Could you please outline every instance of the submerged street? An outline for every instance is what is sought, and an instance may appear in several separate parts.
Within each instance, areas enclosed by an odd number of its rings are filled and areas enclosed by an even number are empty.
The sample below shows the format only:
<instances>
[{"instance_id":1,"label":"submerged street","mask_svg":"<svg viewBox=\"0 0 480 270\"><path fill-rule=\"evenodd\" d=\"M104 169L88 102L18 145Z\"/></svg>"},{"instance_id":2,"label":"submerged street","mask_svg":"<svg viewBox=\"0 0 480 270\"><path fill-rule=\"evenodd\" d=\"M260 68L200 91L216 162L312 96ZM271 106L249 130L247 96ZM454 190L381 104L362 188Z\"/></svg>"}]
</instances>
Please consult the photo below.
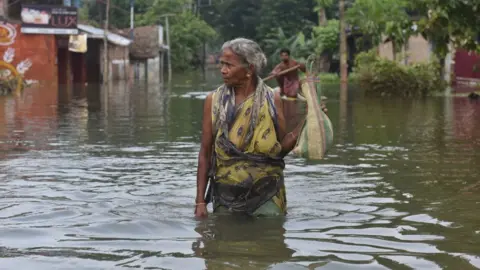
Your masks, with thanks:
<instances>
[{"instance_id":1,"label":"submerged street","mask_svg":"<svg viewBox=\"0 0 480 270\"><path fill-rule=\"evenodd\" d=\"M90 86L82 90L39 93L27 88L21 97L0 97L0 269L118 269L123 268L160 269L341 269L471 269L480 268L480 217L479 213L480 179L480 103L463 98L434 97L423 100L379 99L352 96L349 104L339 105L337 94L328 94L328 114L334 126L335 144L324 161L314 163L290 156L286 159L286 177L288 214L285 219L272 218L255 220L211 215L206 220L198 221L193 217L197 160L204 96L218 84L213 78L206 86L195 79L177 76L171 89L162 89L158 86L114 84L108 90Z\"/></svg>"}]
</instances>

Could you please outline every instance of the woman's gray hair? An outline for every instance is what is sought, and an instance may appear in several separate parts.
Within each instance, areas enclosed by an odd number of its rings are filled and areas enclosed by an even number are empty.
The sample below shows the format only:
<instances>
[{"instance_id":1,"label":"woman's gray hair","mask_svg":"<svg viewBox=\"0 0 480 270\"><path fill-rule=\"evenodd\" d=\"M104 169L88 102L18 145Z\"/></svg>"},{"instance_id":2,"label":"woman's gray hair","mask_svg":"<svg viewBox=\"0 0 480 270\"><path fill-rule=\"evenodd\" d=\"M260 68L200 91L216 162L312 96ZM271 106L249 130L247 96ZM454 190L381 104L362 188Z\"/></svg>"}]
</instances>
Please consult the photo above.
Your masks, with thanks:
<instances>
[{"instance_id":1,"label":"woman's gray hair","mask_svg":"<svg viewBox=\"0 0 480 270\"><path fill-rule=\"evenodd\" d=\"M265 55L259 45L255 41L244 38L237 38L226 42L222 46L222 51L228 48L232 50L236 55L240 56L244 60L247 65L253 65L257 76L267 64L267 60Z\"/></svg>"}]
</instances>

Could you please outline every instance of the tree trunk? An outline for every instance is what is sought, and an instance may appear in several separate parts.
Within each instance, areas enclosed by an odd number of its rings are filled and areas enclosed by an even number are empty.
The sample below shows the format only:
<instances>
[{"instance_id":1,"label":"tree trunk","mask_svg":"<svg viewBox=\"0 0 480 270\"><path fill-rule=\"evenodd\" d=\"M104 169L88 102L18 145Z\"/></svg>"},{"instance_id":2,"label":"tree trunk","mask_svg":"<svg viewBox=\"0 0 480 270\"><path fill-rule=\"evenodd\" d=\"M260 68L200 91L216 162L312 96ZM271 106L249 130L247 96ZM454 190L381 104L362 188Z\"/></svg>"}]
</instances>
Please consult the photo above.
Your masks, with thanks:
<instances>
[{"instance_id":1,"label":"tree trunk","mask_svg":"<svg viewBox=\"0 0 480 270\"><path fill-rule=\"evenodd\" d=\"M392 37L391 41L392 47L392 59L395 63L397 59L396 57L397 55L396 56L397 49L397 45L394 39Z\"/></svg>"},{"instance_id":2,"label":"tree trunk","mask_svg":"<svg viewBox=\"0 0 480 270\"><path fill-rule=\"evenodd\" d=\"M404 64L407 65L409 64L409 41L407 38L407 42L404 45Z\"/></svg>"},{"instance_id":3,"label":"tree trunk","mask_svg":"<svg viewBox=\"0 0 480 270\"><path fill-rule=\"evenodd\" d=\"M318 12L319 26L326 26L328 23L326 15L326 12L324 8L320 8L320 10Z\"/></svg>"},{"instance_id":4,"label":"tree trunk","mask_svg":"<svg viewBox=\"0 0 480 270\"><path fill-rule=\"evenodd\" d=\"M345 0L339 0L339 9L340 31L340 81L341 79L340 99L345 102L347 99L348 75L347 72L348 72L347 61L347 39L345 30L346 26L345 17Z\"/></svg>"},{"instance_id":5,"label":"tree trunk","mask_svg":"<svg viewBox=\"0 0 480 270\"><path fill-rule=\"evenodd\" d=\"M319 56L318 57L318 65L317 67L319 72L326 73L328 73L330 70L330 63L331 65L330 58L330 53L326 52L324 52Z\"/></svg>"},{"instance_id":6,"label":"tree trunk","mask_svg":"<svg viewBox=\"0 0 480 270\"><path fill-rule=\"evenodd\" d=\"M319 55L317 59L318 61L318 66L317 64L318 71L324 73L329 72L330 66L330 54L325 52L323 52ZM326 11L324 8L320 8L318 12L319 26L320 26L324 27L328 25L328 21L326 15Z\"/></svg>"}]
</instances>

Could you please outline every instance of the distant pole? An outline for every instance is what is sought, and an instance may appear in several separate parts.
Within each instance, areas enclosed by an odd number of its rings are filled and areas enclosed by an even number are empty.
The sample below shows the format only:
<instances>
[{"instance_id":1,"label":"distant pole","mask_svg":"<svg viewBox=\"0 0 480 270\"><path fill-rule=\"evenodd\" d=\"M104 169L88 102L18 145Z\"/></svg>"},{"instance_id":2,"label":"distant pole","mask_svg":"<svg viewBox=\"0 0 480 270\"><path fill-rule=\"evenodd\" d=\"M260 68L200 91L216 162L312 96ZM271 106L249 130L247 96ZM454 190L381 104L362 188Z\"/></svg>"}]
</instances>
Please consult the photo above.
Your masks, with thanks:
<instances>
[{"instance_id":1,"label":"distant pole","mask_svg":"<svg viewBox=\"0 0 480 270\"><path fill-rule=\"evenodd\" d=\"M171 48L169 30L169 22L168 18L169 16L173 16L176 14L164 14L157 17L161 18L164 17L165 17L165 22L166 40L168 48L167 54L168 70L168 83L170 83L172 78L172 73L171 54Z\"/></svg>"},{"instance_id":2,"label":"distant pole","mask_svg":"<svg viewBox=\"0 0 480 270\"><path fill-rule=\"evenodd\" d=\"M169 33L169 23L168 16L166 16L166 38L168 49L167 53L168 69L168 81L170 84L172 77L172 73L171 56L171 49Z\"/></svg>"},{"instance_id":3,"label":"distant pole","mask_svg":"<svg viewBox=\"0 0 480 270\"><path fill-rule=\"evenodd\" d=\"M108 41L107 36L108 32L109 16L110 4L110 0L106 0L106 5L105 16L106 16L104 28L104 64L103 77L103 81L104 85L108 84L109 80L108 55Z\"/></svg>"},{"instance_id":4,"label":"distant pole","mask_svg":"<svg viewBox=\"0 0 480 270\"><path fill-rule=\"evenodd\" d=\"M134 0L130 0L130 29L133 30L134 26L134 2L135 2Z\"/></svg>"},{"instance_id":5,"label":"distant pole","mask_svg":"<svg viewBox=\"0 0 480 270\"><path fill-rule=\"evenodd\" d=\"M203 58L201 62L202 68L203 79L205 80L206 78L206 41L204 41L203 44ZM201 16L200 10L201 2L200 0L197 0L197 7L196 12L197 16Z\"/></svg>"},{"instance_id":6,"label":"distant pole","mask_svg":"<svg viewBox=\"0 0 480 270\"><path fill-rule=\"evenodd\" d=\"M345 24L345 0L340 0L339 5L340 37L340 77L341 81L340 86L340 99L345 102L347 99L348 87L348 83L347 54L347 43L346 38L347 40L345 29L346 28Z\"/></svg>"}]
</instances>

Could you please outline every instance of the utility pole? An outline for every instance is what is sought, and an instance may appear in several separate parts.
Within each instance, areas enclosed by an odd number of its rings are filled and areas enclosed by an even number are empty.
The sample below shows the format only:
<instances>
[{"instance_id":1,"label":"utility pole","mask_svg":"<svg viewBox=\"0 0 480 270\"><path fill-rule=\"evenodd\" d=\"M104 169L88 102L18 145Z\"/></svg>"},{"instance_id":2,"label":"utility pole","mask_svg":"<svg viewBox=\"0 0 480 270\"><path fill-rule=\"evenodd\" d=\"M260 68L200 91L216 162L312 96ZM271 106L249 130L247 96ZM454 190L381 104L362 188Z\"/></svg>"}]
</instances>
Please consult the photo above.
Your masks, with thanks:
<instances>
[{"instance_id":1,"label":"utility pole","mask_svg":"<svg viewBox=\"0 0 480 270\"><path fill-rule=\"evenodd\" d=\"M203 79L206 80L206 61L207 51L206 46L206 42L204 39L203 43L202 54L202 62L201 60ZM201 16L200 7L202 6L202 2L201 0L197 0L197 2L196 15L200 17ZM209 0L208 6L211 6L211 0Z\"/></svg>"},{"instance_id":2,"label":"utility pole","mask_svg":"<svg viewBox=\"0 0 480 270\"><path fill-rule=\"evenodd\" d=\"M108 54L108 37L107 39L108 32L109 16L110 4L110 0L106 0L106 5L105 16L106 16L104 28L104 56L103 54L104 59L103 82L104 85L107 85L109 82L109 73Z\"/></svg>"},{"instance_id":3,"label":"utility pole","mask_svg":"<svg viewBox=\"0 0 480 270\"><path fill-rule=\"evenodd\" d=\"M176 14L162 14L164 15L160 15L159 18L165 17L166 38L166 40L168 48L167 54L168 70L168 83L170 83L172 78L172 74L171 55L171 48L169 30L169 22L168 18L171 16L173 16Z\"/></svg>"},{"instance_id":4,"label":"utility pole","mask_svg":"<svg viewBox=\"0 0 480 270\"><path fill-rule=\"evenodd\" d=\"M340 80L341 78L340 87L340 98L342 102L347 102L348 87L348 83L347 54L347 45L345 27L346 29L345 22L345 0L339 0L339 9L340 31Z\"/></svg>"},{"instance_id":5,"label":"utility pole","mask_svg":"<svg viewBox=\"0 0 480 270\"><path fill-rule=\"evenodd\" d=\"M206 58L206 41L203 41L202 54L202 58L203 58L201 62L202 68L203 79L205 80L206 78L206 64L205 66ZM200 10L201 4L201 0L197 0L196 14L199 18L201 15Z\"/></svg>"},{"instance_id":6,"label":"utility pole","mask_svg":"<svg viewBox=\"0 0 480 270\"><path fill-rule=\"evenodd\" d=\"M130 27L132 35L133 35L134 21L134 2L135 2L134 0L130 0Z\"/></svg>"},{"instance_id":7,"label":"utility pole","mask_svg":"<svg viewBox=\"0 0 480 270\"><path fill-rule=\"evenodd\" d=\"M171 49L169 33L169 23L168 16L165 17L166 23L166 38L168 49L167 53L168 69L168 82L170 83L172 78L172 74L171 55Z\"/></svg>"}]
</instances>

